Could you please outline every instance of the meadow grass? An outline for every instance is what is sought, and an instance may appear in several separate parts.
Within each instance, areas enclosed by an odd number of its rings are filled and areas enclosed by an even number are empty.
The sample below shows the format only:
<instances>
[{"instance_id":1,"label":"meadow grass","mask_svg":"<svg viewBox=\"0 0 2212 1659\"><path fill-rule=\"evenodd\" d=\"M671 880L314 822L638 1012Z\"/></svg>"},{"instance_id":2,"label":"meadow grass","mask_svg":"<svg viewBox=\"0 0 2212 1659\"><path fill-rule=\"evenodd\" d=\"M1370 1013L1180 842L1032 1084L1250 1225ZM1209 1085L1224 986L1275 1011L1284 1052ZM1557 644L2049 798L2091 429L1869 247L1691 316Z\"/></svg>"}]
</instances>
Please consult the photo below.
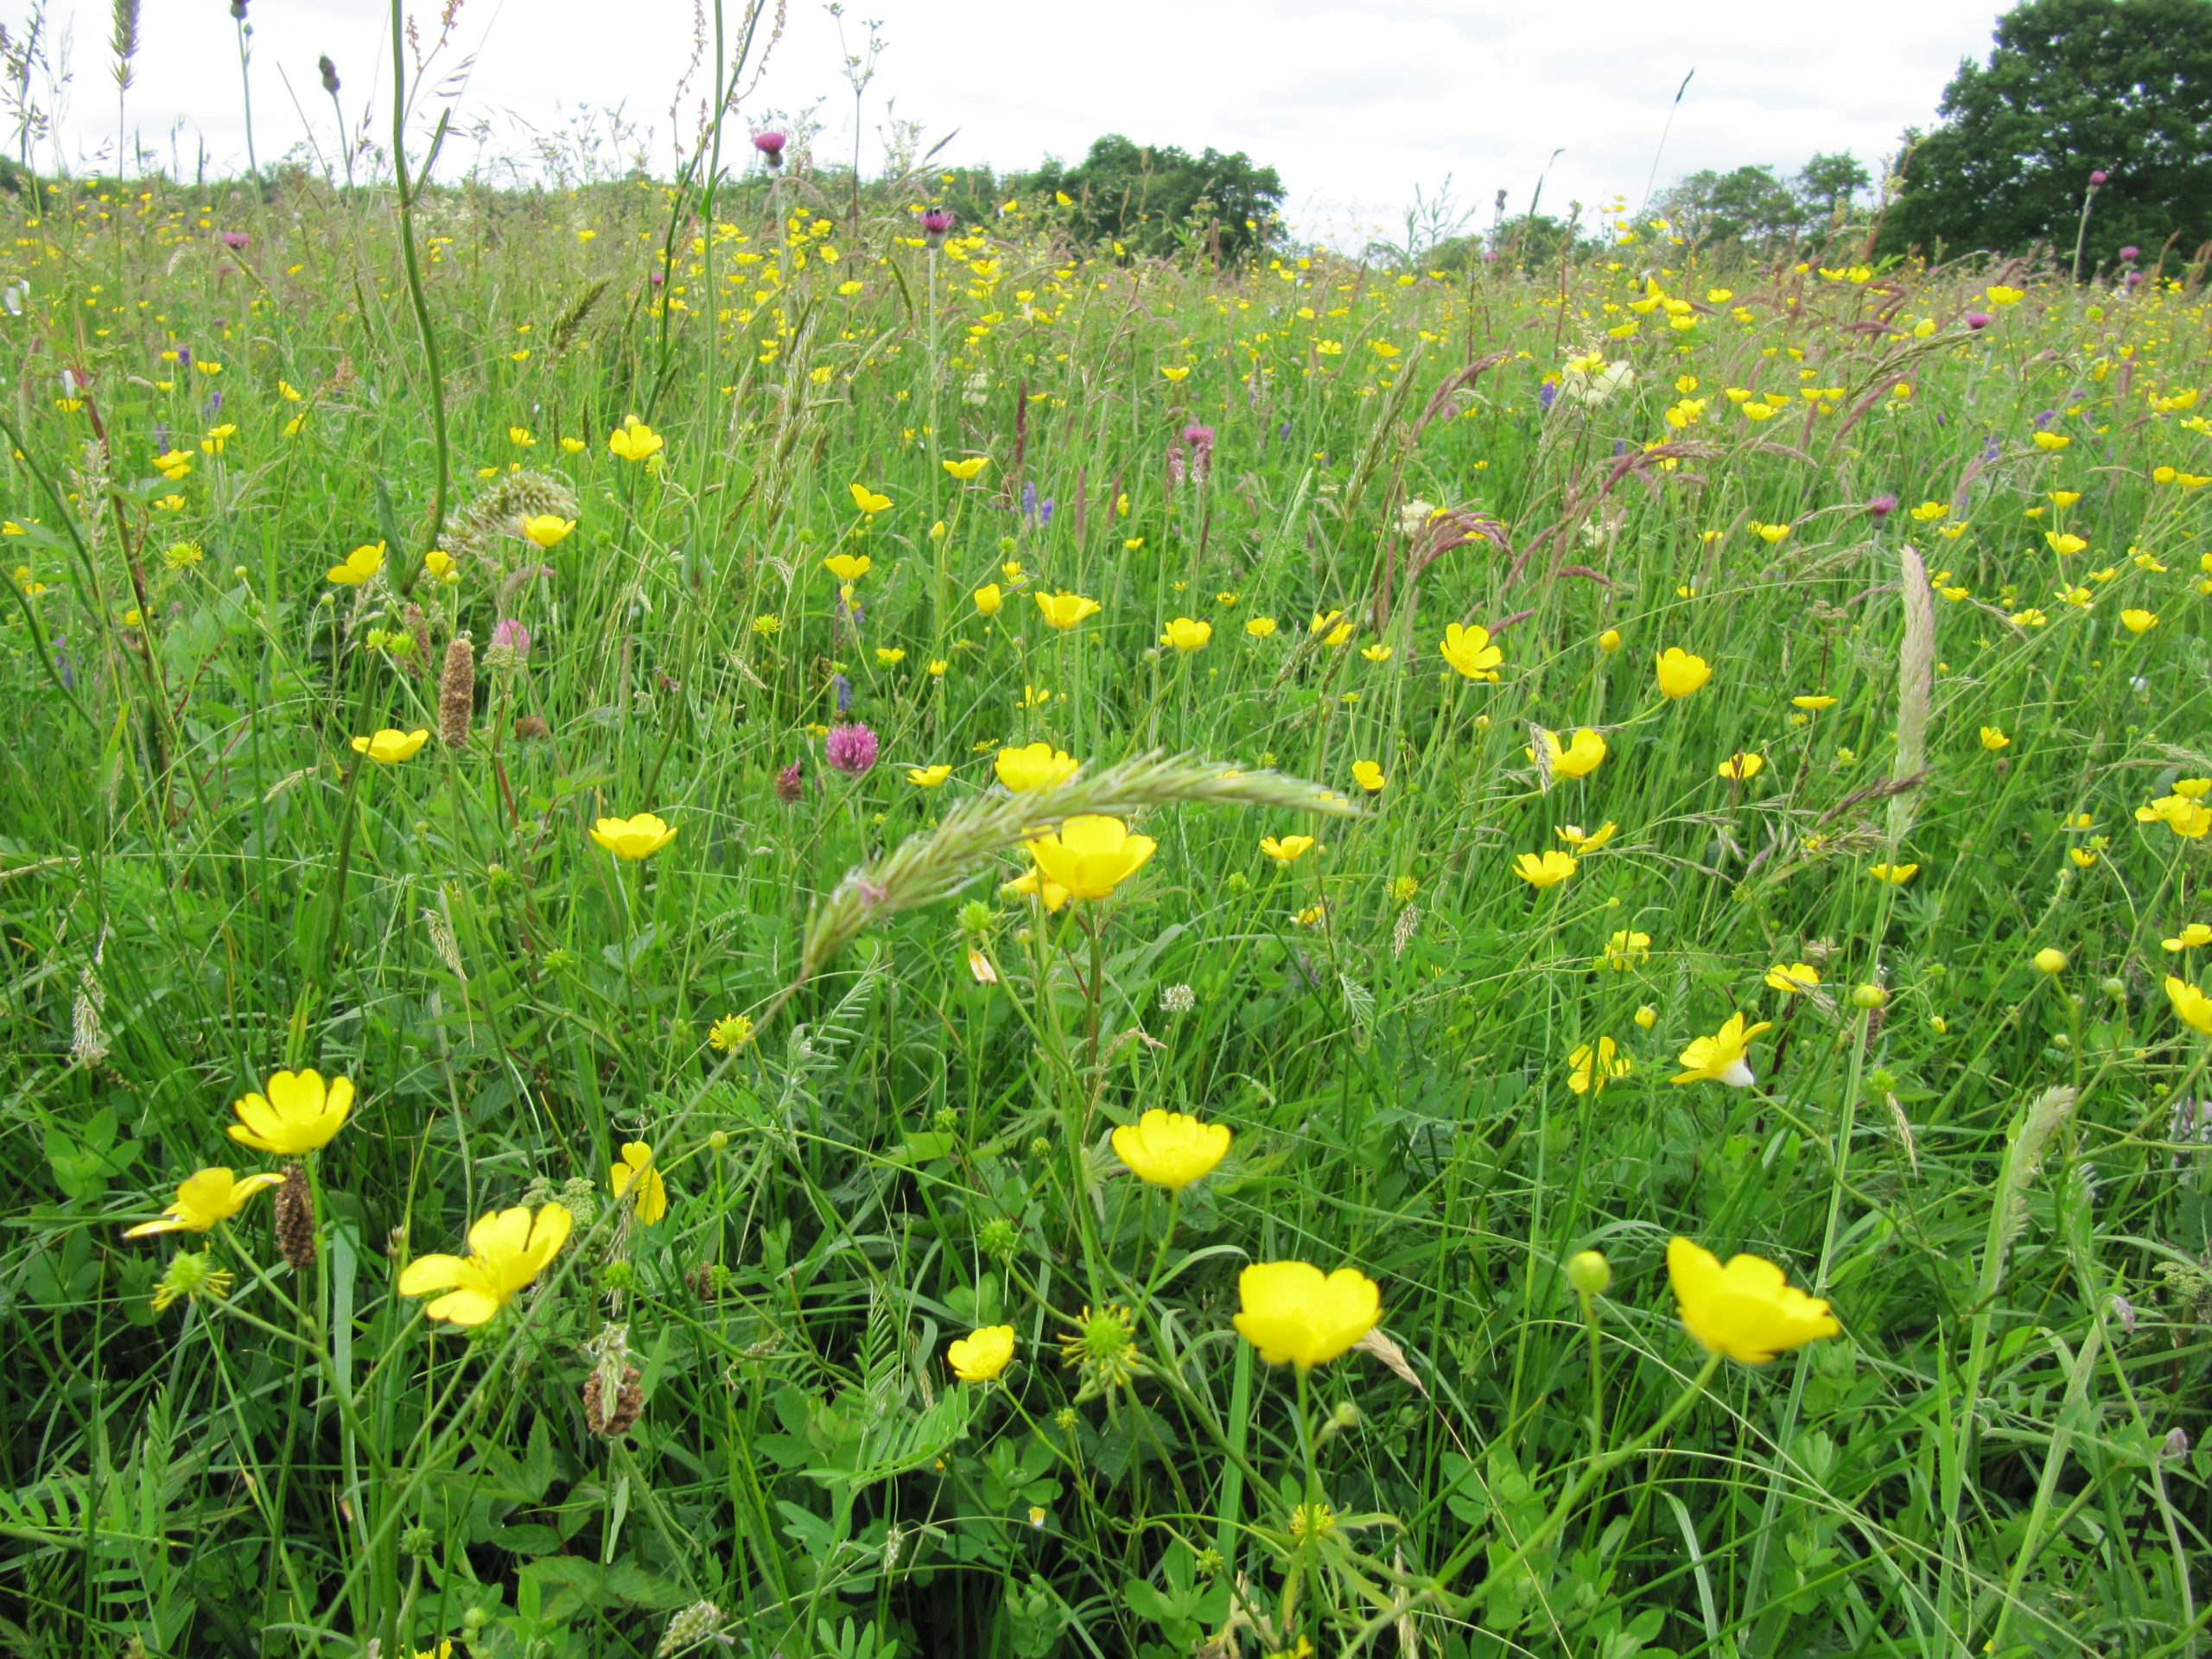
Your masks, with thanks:
<instances>
[{"instance_id":1,"label":"meadow grass","mask_svg":"<svg viewBox=\"0 0 2212 1659\"><path fill-rule=\"evenodd\" d=\"M716 203L645 180L569 193L432 192L412 226L444 426L388 193L58 186L10 204L0 899L6 944L0 1640L12 1654L840 1655L2088 1653L2177 1656L2203 1641L2205 1321L2212 1313L2202 968L2211 452L2202 271L2081 289L2037 271L1725 265L1648 228L1568 264L1400 271L1287 255L1222 271L1073 248L1046 200L929 245L900 200L853 205L799 177L726 184ZM358 1091L343 1129L207 1234L124 1240L203 1166L276 1173L292 1161L226 1139L231 1102L307 1066ZM1841 1326L1762 1364L1707 1361L1669 1287L1674 1236L1779 1263ZM1376 1334L1313 1368L1268 1363L1235 1326L1243 1267L1281 1259L1356 1268L1381 1287ZM492 1211L554 1203L574 1229L486 1323L431 1319L399 1278ZM1040 830L1112 812L1158 849L1101 899L1010 892ZM1227 1158L1173 1194L1128 1172L1109 1134L1155 1107L1229 1127ZM1757 1023L1747 1086L1669 1080L1735 1014ZM1008 794L999 753L1039 742L1083 764L1039 793ZM993 1381L957 1381L947 1345L1006 1325L1014 1353ZM674 838L627 859L591 830L649 812ZM1539 888L1516 861L1580 842L1571 874ZM1500 658L1446 660L1446 625L1482 626ZM1669 696L1654 664L1675 647L1711 677ZM426 741L389 762L353 743L384 730Z\"/></svg>"}]
</instances>

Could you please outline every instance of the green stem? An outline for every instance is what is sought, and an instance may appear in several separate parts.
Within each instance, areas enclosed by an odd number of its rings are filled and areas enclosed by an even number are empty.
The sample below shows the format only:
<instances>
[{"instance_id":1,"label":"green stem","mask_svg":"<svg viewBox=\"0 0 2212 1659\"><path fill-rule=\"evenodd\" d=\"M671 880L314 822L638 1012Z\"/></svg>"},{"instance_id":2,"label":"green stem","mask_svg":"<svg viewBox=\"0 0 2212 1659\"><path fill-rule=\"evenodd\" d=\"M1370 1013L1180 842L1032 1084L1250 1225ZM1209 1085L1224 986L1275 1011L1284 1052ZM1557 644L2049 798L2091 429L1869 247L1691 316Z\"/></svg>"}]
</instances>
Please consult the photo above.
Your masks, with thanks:
<instances>
[{"instance_id":1,"label":"green stem","mask_svg":"<svg viewBox=\"0 0 2212 1659\"><path fill-rule=\"evenodd\" d=\"M414 188L410 185L404 143L404 123L407 110L404 10L400 0L391 0L391 20L393 69L393 162L397 190L404 273L419 334L423 343L430 394L430 411L436 459L435 484L425 550L442 535L449 488L450 458L441 355L421 277L413 226ZM403 596L410 591L420 569L419 561L412 561L401 583Z\"/></svg>"}]
</instances>

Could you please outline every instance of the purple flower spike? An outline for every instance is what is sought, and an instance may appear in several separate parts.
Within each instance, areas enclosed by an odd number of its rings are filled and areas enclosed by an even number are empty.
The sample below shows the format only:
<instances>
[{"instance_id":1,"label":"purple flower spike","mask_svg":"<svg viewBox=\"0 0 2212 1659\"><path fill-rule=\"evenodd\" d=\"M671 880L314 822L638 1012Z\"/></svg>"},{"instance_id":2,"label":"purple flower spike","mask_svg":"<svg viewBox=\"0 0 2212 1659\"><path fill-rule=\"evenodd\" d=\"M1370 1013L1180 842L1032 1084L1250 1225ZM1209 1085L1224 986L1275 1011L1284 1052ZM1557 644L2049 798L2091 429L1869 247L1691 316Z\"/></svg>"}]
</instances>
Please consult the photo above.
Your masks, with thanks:
<instances>
[{"instance_id":1,"label":"purple flower spike","mask_svg":"<svg viewBox=\"0 0 2212 1659\"><path fill-rule=\"evenodd\" d=\"M825 758L830 766L855 778L870 771L878 758L879 741L875 734L864 724L852 723L831 728L825 742Z\"/></svg>"}]
</instances>

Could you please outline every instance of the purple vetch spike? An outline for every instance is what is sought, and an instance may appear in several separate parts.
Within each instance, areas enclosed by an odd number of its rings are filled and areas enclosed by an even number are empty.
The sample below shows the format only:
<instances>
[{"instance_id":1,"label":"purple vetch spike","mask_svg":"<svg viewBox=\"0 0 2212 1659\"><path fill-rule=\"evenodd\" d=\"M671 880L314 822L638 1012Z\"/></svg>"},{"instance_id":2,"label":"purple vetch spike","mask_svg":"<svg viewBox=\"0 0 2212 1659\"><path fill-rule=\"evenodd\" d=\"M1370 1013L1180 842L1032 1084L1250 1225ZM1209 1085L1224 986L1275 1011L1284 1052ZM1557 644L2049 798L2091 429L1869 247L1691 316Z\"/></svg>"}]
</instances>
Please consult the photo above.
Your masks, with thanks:
<instances>
[{"instance_id":1,"label":"purple vetch spike","mask_svg":"<svg viewBox=\"0 0 2212 1659\"><path fill-rule=\"evenodd\" d=\"M845 675L840 673L834 676L832 683L836 705L836 712L842 716L849 711L853 693L852 683Z\"/></svg>"}]
</instances>

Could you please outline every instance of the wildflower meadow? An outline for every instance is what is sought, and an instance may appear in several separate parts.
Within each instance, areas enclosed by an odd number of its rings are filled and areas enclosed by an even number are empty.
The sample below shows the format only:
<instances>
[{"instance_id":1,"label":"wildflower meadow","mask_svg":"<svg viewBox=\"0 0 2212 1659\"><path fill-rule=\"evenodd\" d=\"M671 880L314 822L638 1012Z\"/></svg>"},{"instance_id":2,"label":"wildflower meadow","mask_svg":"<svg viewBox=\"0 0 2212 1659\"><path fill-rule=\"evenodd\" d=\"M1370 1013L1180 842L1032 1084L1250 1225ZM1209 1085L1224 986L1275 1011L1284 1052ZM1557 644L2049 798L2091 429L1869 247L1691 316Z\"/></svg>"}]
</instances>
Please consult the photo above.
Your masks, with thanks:
<instances>
[{"instance_id":1,"label":"wildflower meadow","mask_svg":"<svg viewBox=\"0 0 2212 1659\"><path fill-rule=\"evenodd\" d=\"M2207 1642L2212 1237L2211 351L2202 256L1878 261L1862 226L1751 262L1615 205L1593 241L1428 266L1290 247L1157 256L1075 237L1065 192L956 212L928 165L845 188L733 116L678 176L500 189L437 172L406 119L379 175L20 181L0 202L7 398L0 522L0 1648L10 1655L988 1656L2191 1655Z\"/></svg>"}]
</instances>

